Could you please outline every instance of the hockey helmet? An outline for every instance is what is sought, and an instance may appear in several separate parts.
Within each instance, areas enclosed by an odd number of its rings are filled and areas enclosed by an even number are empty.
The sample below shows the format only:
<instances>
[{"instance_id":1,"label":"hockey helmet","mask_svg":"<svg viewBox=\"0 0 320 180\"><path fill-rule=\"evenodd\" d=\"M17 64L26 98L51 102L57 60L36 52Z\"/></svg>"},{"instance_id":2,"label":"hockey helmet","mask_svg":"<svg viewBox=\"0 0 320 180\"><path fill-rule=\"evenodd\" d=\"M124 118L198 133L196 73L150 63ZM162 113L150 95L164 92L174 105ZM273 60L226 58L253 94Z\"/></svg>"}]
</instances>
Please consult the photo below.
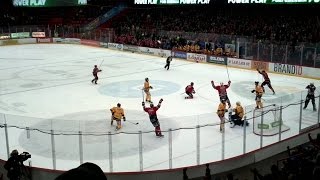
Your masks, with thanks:
<instances>
[{"instance_id":1,"label":"hockey helmet","mask_svg":"<svg viewBox=\"0 0 320 180\"><path fill-rule=\"evenodd\" d=\"M257 81L255 81L256 86L258 84L260 83Z\"/></svg>"},{"instance_id":2,"label":"hockey helmet","mask_svg":"<svg viewBox=\"0 0 320 180\"><path fill-rule=\"evenodd\" d=\"M146 78L145 77L145 81L148 81L150 79Z\"/></svg>"},{"instance_id":3,"label":"hockey helmet","mask_svg":"<svg viewBox=\"0 0 320 180\"><path fill-rule=\"evenodd\" d=\"M155 106L154 105L153 103L150 103L150 106L151 108Z\"/></svg>"},{"instance_id":4,"label":"hockey helmet","mask_svg":"<svg viewBox=\"0 0 320 180\"><path fill-rule=\"evenodd\" d=\"M314 85L313 81L312 83L311 81L310 85Z\"/></svg>"},{"instance_id":5,"label":"hockey helmet","mask_svg":"<svg viewBox=\"0 0 320 180\"><path fill-rule=\"evenodd\" d=\"M240 106L242 104L238 101L237 100L236 105Z\"/></svg>"},{"instance_id":6,"label":"hockey helmet","mask_svg":"<svg viewBox=\"0 0 320 180\"><path fill-rule=\"evenodd\" d=\"M194 84L192 81L191 83L192 87Z\"/></svg>"},{"instance_id":7,"label":"hockey helmet","mask_svg":"<svg viewBox=\"0 0 320 180\"><path fill-rule=\"evenodd\" d=\"M94 65L94 67L97 67L97 65Z\"/></svg>"},{"instance_id":8,"label":"hockey helmet","mask_svg":"<svg viewBox=\"0 0 320 180\"><path fill-rule=\"evenodd\" d=\"M10 155L13 156L17 156L19 154L18 150L14 149L11 153Z\"/></svg>"},{"instance_id":9,"label":"hockey helmet","mask_svg":"<svg viewBox=\"0 0 320 180\"><path fill-rule=\"evenodd\" d=\"M117 107L121 107L121 104L119 103L118 102Z\"/></svg>"}]
</instances>

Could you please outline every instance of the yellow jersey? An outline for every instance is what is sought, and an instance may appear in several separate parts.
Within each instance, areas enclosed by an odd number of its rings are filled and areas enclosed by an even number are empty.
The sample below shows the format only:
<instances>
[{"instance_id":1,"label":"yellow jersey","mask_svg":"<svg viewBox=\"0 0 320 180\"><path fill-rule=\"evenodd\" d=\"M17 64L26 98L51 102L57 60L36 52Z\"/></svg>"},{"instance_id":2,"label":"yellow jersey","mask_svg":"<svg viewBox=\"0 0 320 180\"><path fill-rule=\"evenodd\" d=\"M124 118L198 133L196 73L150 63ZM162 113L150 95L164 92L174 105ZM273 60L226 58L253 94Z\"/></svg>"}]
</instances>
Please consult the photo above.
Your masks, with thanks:
<instances>
[{"instance_id":1,"label":"yellow jersey","mask_svg":"<svg viewBox=\"0 0 320 180\"><path fill-rule=\"evenodd\" d=\"M120 119L125 116L124 113L124 112L123 108L119 107L113 107L111 110L111 111L113 114L114 118L119 119Z\"/></svg>"},{"instance_id":2,"label":"yellow jersey","mask_svg":"<svg viewBox=\"0 0 320 180\"><path fill-rule=\"evenodd\" d=\"M255 87L256 96L257 95L262 95L263 94L263 90L261 86L259 85Z\"/></svg>"},{"instance_id":3,"label":"yellow jersey","mask_svg":"<svg viewBox=\"0 0 320 180\"><path fill-rule=\"evenodd\" d=\"M144 85L144 89L145 91L149 91L150 87L151 89L149 82L145 82Z\"/></svg>"},{"instance_id":4,"label":"yellow jersey","mask_svg":"<svg viewBox=\"0 0 320 180\"><path fill-rule=\"evenodd\" d=\"M235 110L235 114L237 114L240 118L241 116L241 120L242 119L244 115L244 111L242 106L241 105L237 105L235 109L233 110Z\"/></svg>"},{"instance_id":5,"label":"yellow jersey","mask_svg":"<svg viewBox=\"0 0 320 180\"><path fill-rule=\"evenodd\" d=\"M218 108L217 112L218 116L224 116L226 108L226 104L224 103L220 103L218 107Z\"/></svg>"}]
</instances>

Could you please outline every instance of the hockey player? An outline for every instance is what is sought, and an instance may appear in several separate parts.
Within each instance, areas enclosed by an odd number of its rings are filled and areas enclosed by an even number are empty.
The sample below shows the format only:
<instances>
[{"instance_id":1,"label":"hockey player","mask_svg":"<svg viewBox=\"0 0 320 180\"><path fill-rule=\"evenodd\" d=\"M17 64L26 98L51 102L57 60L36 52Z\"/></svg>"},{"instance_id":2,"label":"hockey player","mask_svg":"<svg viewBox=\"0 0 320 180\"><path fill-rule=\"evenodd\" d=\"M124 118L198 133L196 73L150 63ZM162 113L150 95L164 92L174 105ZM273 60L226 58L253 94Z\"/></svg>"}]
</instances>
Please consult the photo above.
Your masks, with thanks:
<instances>
[{"instance_id":1,"label":"hockey player","mask_svg":"<svg viewBox=\"0 0 320 180\"><path fill-rule=\"evenodd\" d=\"M157 117L156 111L161 107L161 102L162 104L163 99L160 99L160 100L157 106L156 107L151 103L149 108L147 107L145 107L145 103L143 102L142 101L143 110L149 114L149 118L151 123L152 123L155 128L155 133L157 137L163 137L162 132L161 134L160 124Z\"/></svg>"},{"instance_id":2,"label":"hockey player","mask_svg":"<svg viewBox=\"0 0 320 180\"><path fill-rule=\"evenodd\" d=\"M193 85L195 84L192 82L191 81L190 85L186 86L185 88L185 92L188 96L184 98L187 99L193 99L193 94L195 94L195 91Z\"/></svg>"},{"instance_id":3,"label":"hockey player","mask_svg":"<svg viewBox=\"0 0 320 180\"><path fill-rule=\"evenodd\" d=\"M228 108L232 107L231 106L230 100L229 99L227 95L227 88L229 88L231 83L230 79L228 82L228 85L224 85L221 81L220 86L215 86L214 81L211 81L212 87L218 91L220 99L221 102L223 98L228 104Z\"/></svg>"},{"instance_id":4,"label":"hockey player","mask_svg":"<svg viewBox=\"0 0 320 180\"><path fill-rule=\"evenodd\" d=\"M151 98L150 89L154 88L151 86L150 87L149 80L148 78L145 78L144 87L143 89L146 95L146 102L152 103Z\"/></svg>"},{"instance_id":5,"label":"hockey player","mask_svg":"<svg viewBox=\"0 0 320 180\"><path fill-rule=\"evenodd\" d=\"M266 71L264 70L260 71L258 68L257 70L259 73L260 74L263 76L264 80L261 85L262 89L263 89L263 93L265 93L265 91L264 86L267 85L272 91L275 96L275 92L271 84L271 82Z\"/></svg>"},{"instance_id":6,"label":"hockey player","mask_svg":"<svg viewBox=\"0 0 320 180\"><path fill-rule=\"evenodd\" d=\"M306 89L308 89L308 92L306 97L305 104L303 109L306 109L308 105L310 100L312 101L313 109L313 111L316 111L315 97L314 92L315 94L316 86L315 88L314 83L309 83L311 84L307 86Z\"/></svg>"},{"instance_id":7,"label":"hockey player","mask_svg":"<svg viewBox=\"0 0 320 180\"><path fill-rule=\"evenodd\" d=\"M244 111L242 105L241 107L241 103L239 101L237 102L236 103L236 107L232 110L236 113L233 115L231 115L231 122L232 126L230 127L234 127L236 125L243 126L244 124L244 120L242 119L244 115ZM249 124L247 121L246 123L247 127Z\"/></svg>"},{"instance_id":8,"label":"hockey player","mask_svg":"<svg viewBox=\"0 0 320 180\"><path fill-rule=\"evenodd\" d=\"M220 132L224 132L225 122L225 113L227 112L226 105L226 101L225 99L221 99L221 101L219 105L217 110L217 114L220 120Z\"/></svg>"},{"instance_id":9,"label":"hockey player","mask_svg":"<svg viewBox=\"0 0 320 180\"><path fill-rule=\"evenodd\" d=\"M93 78L91 82L94 83L94 81L96 85L97 84L98 78L98 72L99 72L103 71L96 66L98 65L94 65L94 68L92 74L93 72L94 80Z\"/></svg>"},{"instance_id":10,"label":"hockey player","mask_svg":"<svg viewBox=\"0 0 320 180\"><path fill-rule=\"evenodd\" d=\"M166 60L166 65L163 67L168 69L166 70L169 70L171 61L172 61L172 56L168 56Z\"/></svg>"},{"instance_id":11,"label":"hockey player","mask_svg":"<svg viewBox=\"0 0 320 180\"><path fill-rule=\"evenodd\" d=\"M121 118L123 118L123 121L127 121L126 120L123 108L121 108L121 104L119 102L116 107L111 108L110 110L112 114L111 121L111 125L113 125L113 121L116 120L117 124L116 130L117 130L121 129L122 125L121 127Z\"/></svg>"},{"instance_id":12,"label":"hockey player","mask_svg":"<svg viewBox=\"0 0 320 180\"><path fill-rule=\"evenodd\" d=\"M256 99L255 97L256 105L256 109L262 108L263 106L262 102L263 88L260 86L258 81L256 81L255 84L255 89L250 92L255 93L256 93Z\"/></svg>"}]
</instances>

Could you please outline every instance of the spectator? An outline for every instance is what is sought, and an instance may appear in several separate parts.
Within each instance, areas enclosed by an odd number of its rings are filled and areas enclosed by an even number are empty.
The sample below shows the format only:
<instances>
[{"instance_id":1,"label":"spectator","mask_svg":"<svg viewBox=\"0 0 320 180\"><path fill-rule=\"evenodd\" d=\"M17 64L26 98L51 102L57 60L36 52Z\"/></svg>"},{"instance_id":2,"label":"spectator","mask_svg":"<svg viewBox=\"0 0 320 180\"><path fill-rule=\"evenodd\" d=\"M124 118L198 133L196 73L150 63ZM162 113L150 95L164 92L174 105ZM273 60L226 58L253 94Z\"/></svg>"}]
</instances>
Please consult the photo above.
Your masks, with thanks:
<instances>
[{"instance_id":1,"label":"spectator","mask_svg":"<svg viewBox=\"0 0 320 180\"><path fill-rule=\"evenodd\" d=\"M189 180L187 173L187 168L184 168L183 171L183 180Z\"/></svg>"},{"instance_id":2,"label":"spectator","mask_svg":"<svg viewBox=\"0 0 320 180\"><path fill-rule=\"evenodd\" d=\"M308 133L308 136L309 140L313 146L319 150L320 150L320 133L317 134L317 138L315 139L312 138L310 133Z\"/></svg>"},{"instance_id":3,"label":"spectator","mask_svg":"<svg viewBox=\"0 0 320 180\"><path fill-rule=\"evenodd\" d=\"M74 169L72 169L62 174L55 179L56 180L72 180L70 179L79 180L107 180L107 178L99 166L93 163L91 163L87 162Z\"/></svg>"}]
</instances>

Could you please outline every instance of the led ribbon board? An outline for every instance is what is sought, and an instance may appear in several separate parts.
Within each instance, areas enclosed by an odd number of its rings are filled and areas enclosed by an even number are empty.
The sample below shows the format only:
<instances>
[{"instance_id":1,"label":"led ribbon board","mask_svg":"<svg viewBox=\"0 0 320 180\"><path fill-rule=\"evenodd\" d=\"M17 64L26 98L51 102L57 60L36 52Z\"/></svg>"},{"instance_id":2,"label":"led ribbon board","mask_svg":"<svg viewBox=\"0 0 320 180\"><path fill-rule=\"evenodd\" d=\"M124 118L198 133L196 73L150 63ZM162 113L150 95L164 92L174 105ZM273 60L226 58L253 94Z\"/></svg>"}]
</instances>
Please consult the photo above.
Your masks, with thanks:
<instances>
[{"instance_id":1,"label":"led ribbon board","mask_svg":"<svg viewBox=\"0 0 320 180\"><path fill-rule=\"evenodd\" d=\"M13 6L20 7L48 7L65 6L74 6L85 5L87 4L87 0L13 0Z\"/></svg>"},{"instance_id":2,"label":"led ribbon board","mask_svg":"<svg viewBox=\"0 0 320 180\"><path fill-rule=\"evenodd\" d=\"M184 4L209 4L210 2L210 0L135 0L134 3L135 4L155 4L162 5L169 4L167 5L173 4L171 5Z\"/></svg>"}]
</instances>

